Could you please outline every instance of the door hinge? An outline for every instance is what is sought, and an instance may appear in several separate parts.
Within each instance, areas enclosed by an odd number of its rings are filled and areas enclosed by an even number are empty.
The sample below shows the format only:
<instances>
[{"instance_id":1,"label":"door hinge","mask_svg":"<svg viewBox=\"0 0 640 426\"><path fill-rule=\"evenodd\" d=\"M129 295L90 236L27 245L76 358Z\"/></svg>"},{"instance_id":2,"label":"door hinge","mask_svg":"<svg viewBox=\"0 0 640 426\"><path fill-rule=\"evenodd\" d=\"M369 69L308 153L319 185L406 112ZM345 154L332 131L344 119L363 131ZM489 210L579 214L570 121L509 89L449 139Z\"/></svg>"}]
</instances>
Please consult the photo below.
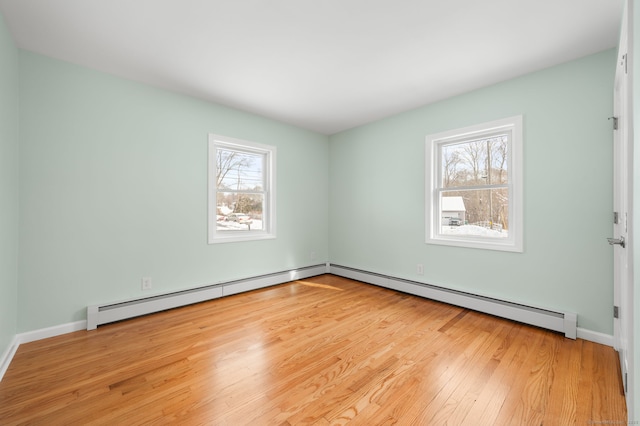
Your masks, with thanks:
<instances>
[{"instance_id":1,"label":"door hinge","mask_svg":"<svg viewBox=\"0 0 640 426\"><path fill-rule=\"evenodd\" d=\"M608 120L613 120L613 129L616 130L618 129L618 117L612 116L613 117L609 117Z\"/></svg>"},{"instance_id":2,"label":"door hinge","mask_svg":"<svg viewBox=\"0 0 640 426\"><path fill-rule=\"evenodd\" d=\"M627 60L627 54L624 54L622 58L623 58L623 61L625 72L626 75L628 73Z\"/></svg>"},{"instance_id":3,"label":"door hinge","mask_svg":"<svg viewBox=\"0 0 640 426\"><path fill-rule=\"evenodd\" d=\"M619 224L619 213L617 212L613 212L613 223L615 224Z\"/></svg>"},{"instance_id":4,"label":"door hinge","mask_svg":"<svg viewBox=\"0 0 640 426\"><path fill-rule=\"evenodd\" d=\"M619 314L620 314L618 306L614 306L613 309L613 315L615 319L619 319Z\"/></svg>"}]
</instances>

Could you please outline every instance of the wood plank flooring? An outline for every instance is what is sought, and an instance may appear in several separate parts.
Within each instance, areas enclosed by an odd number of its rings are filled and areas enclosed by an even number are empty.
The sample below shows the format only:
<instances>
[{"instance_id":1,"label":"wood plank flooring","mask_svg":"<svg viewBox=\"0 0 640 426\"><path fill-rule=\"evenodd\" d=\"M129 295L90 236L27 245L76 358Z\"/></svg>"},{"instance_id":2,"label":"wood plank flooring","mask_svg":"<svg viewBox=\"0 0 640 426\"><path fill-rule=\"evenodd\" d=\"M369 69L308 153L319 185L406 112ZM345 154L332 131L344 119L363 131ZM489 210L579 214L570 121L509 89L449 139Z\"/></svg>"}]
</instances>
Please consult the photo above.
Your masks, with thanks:
<instances>
[{"instance_id":1,"label":"wood plank flooring","mask_svg":"<svg viewBox=\"0 0 640 426\"><path fill-rule=\"evenodd\" d=\"M626 410L619 377L616 352L611 348L582 340L569 340L558 334L479 313L329 275L325 275L118 323L21 345L0 386L0 425L103 425L176 424L187 425L389 425L551 425L626 424Z\"/></svg>"}]
</instances>

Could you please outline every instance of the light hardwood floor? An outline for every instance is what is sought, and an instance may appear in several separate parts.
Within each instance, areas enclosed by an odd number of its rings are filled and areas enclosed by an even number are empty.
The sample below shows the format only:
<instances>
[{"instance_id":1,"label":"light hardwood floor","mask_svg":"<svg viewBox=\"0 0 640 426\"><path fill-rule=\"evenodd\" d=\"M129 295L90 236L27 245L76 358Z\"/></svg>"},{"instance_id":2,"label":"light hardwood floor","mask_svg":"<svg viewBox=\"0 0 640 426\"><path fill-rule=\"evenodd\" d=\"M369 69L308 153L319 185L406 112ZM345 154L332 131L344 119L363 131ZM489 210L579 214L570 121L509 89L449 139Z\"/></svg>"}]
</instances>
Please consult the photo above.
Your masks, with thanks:
<instances>
[{"instance_id":1,"label":"light hardwood floor","mask_svg":"<svg viewBox=\"0 0 640 426\"><path fill-rule=\"evenodd\" d=\"M0 386L0 424L86 425L91 424L126 425L148 424L277 425L392 424L411 425L503 425L626 424L626 409L619 376L616 354L612 348L581 340L569 340L558 334L479 313L329 275L325 275L100 327L91 332L81 331L20 346Z\"/></svg>"}]
</instances>

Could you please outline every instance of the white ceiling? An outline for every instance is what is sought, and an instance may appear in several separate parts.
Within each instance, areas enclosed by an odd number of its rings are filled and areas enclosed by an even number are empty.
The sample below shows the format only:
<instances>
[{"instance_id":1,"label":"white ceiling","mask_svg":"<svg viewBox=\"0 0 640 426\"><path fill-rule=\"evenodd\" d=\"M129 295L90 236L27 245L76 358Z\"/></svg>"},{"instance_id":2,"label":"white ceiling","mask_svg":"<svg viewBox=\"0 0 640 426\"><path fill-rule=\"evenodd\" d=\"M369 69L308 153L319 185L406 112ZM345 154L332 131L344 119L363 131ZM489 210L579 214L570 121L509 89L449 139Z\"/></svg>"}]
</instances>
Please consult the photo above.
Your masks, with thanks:
<instances>
[{"instance_id":1,"label":"white ceiling","mask_svg":"<svg viewBox=\"0 0 640 426\"><path fill-rule=\"evenodd\" d=\"M616 46L622 11L622 0L69 0L0 0L0 9L17 45L24 49L257 114L325 134L331 134L439 100Z\"/></svg>"}]
</instances>

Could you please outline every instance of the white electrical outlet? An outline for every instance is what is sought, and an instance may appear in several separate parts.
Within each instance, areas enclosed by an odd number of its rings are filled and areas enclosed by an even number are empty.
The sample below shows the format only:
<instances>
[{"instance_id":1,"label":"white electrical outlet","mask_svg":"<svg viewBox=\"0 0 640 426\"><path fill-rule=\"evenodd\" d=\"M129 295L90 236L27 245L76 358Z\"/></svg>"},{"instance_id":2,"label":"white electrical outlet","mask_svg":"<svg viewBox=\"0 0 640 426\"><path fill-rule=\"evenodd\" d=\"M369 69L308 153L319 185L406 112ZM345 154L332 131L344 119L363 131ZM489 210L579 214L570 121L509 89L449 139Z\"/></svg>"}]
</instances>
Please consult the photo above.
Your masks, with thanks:
<instances>
[{"instance_id":1,"label":"white electrical outlet","mask_svg":"<svg viewBox=\"0 0 640 426\"><path fill-rule=\"evenodd\" d=\"M317 259L317 253L315 251L311 251L310 254L310 260L312 261L316 261Z\"/></svg>"},{"instance_id":2,"label":"white electrical outlet","mask_svg":"<svg viewBox=\"0 0 640 426\"><path fill-rule=\"evenodd\" d=\"M141 286L142 290L151 290L152 288L152 278L150 277L143 277L141 280Z\"/></svg>"},{"instance_id":3,"label":"white electrical outlet","mask_svg":"<svg viewBox=\"0 0 640 426\"><path fill-rule=\"evenodd\" d=\"M424 271L423 264L417 264L417 266L416 270L418 275L423 275L424 273Z\"/></svg>"}]
</instances>

